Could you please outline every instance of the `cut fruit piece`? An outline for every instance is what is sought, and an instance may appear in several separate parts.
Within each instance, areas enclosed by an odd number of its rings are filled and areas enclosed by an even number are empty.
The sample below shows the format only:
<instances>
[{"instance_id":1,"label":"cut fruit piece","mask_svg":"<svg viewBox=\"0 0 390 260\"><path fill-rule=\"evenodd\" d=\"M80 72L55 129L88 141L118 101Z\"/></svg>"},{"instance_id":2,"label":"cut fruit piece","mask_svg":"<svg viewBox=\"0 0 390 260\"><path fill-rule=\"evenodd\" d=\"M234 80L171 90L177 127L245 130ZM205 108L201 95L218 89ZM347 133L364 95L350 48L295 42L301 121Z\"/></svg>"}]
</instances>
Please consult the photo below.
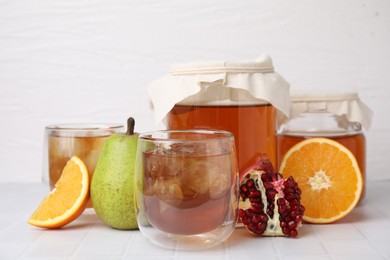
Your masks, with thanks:
<instances>
[{"instance_id":1,"label":"cut fruit piece","mask_svg":"<svg viewBox=\"0 0 390 260\"><path fill-rule=\"evenodd\" d=\"M74 156L66 163L60 178L51 192L40 204L32 215L28 220L28 223L35 226L46 228L58 228L69 223L81 215L85 208L89 197L89 190L90 182L87 169L84 163L78 157Z\"/></svg>"},{"instance_id":2,"label":"cut fruit piece","mask_svg":"<svg viewBox=\"0 0 390 260\"><path fill-rule=\"evenodd\" d=\"M284 157L279 170L284 176L293 176L302 191L301 201L305 208L304 221L311 223L332 223L344 217L354 209L360 199L363 187L363 182L361 173L354 155L345 147L339 143L330 139L324 138L310 138L300 142L291 148L289 150Z\"/></svg>"}]
</instances>

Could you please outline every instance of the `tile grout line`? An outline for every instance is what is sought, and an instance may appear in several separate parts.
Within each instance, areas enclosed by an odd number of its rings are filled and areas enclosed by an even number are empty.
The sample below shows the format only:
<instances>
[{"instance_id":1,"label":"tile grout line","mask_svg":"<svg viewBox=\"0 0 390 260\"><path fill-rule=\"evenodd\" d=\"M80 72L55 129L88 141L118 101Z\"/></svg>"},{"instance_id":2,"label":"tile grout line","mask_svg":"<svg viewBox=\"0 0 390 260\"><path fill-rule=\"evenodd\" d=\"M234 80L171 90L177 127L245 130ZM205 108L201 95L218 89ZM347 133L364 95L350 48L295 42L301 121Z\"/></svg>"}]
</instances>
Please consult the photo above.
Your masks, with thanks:
<instances>
[{"instance_id":1,"label":"tile grout line","mask_svg":"<svg viewBox=\"0 0 390 260\"><path fill-rule=\"evenodd\" d=\"M127 244L121 256L119 257L124 260L127 259L126 257L130 251L130 247L131 247L133 243L132 242L134 239L134 235L130 236L130 239L126 242Z\"/></svg>"},{"instance_id":2,"label":"tile grout line","mask_svg":"<svg viewBox=\"0 0 390 260\"><path fill-rule=\"evenodd\" d=\"M315 234L322 246L325 250L328 256L332 259L337 259L332 250L328 247L326 242L323 237L320 233L316 228L312 228L312 230ZM312 224L310 225L314 225L316 224Z\"/></svg>"},{"instance_id":3,"label":"tile grout line","mask_svg":"<svg viewBox=\"0 0 390 260\"><path fill-rule=\"evenodd\" d=\"M386 259L390 259L389 255L388 255L382 251L380 247L377 245L376 241L370 238L364 231L365 230L359 227L355 224L352 225L364 236L366 241L368 241L368 242L376 251L378 253Z\"/></svg>"},{"instance_id":4,"label":"tile grout line","mask_svg":"<svg viewBox=\"0 0 390 260\"><path fill-rule=\"evenodd\" d=\"M95 228L97 224L95 223L94 223L92 228L90 228L90 229L86 235L80 243L77 244L79 244L75 251L73 253L69 258L70 259L74 258L75 256L76 258L77 253L85 244L89 237L91 237L91 235L95 230Z\"/></svg>"},{"instance_id":5,"label":"tile grout line","mask_svg":"<svg viewBox=\"0 0 390 260\"><path fill-rule=\"evenodd\" d=\"M383 251L378 245L376 241L369 236L362 227L359 226L359 223L353 223L352 226L362 234L368 242L376 251L376 253L380 254L382 256L386 259L390 259L390 256L384 252ZM378 205L372 204L374 205L370 205L370 207L373 207L377 213L378 213L383 217L389 219L389 217L381 210L383 209L377 206Z\"/></svg>"},{"instance_id":6,"label":"tile grout line","mask_svg":"<svg viewBox=\"0 0 390 260\"><path fill-rule=\"evenodd\" d=\"M29 245L21 254L17 259L23 259L25 255L29 250L29 249L33 248L34 245L36 245L40 238L43 236L44 232L41 232L41 233L34 242Z\"/></svg>"}]
</instances>

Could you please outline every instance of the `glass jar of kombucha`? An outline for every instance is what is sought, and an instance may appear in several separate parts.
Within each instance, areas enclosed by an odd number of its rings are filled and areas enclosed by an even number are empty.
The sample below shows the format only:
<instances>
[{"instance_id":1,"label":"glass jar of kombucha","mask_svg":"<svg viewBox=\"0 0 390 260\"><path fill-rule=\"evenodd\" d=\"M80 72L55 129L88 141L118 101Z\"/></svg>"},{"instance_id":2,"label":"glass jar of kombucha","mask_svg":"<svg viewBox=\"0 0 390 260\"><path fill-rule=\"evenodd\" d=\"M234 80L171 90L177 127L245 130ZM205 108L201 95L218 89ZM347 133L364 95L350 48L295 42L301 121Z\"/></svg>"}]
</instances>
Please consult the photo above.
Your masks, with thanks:
<instances>
[{"instance_id":1,"label":"glass jar of kombucha","mask_svg":"<svg viewBox=\"0 0 390 260\"><path fill-rule=\"evenodd\" d=\"M304 139L316 137L323 137L331 139L340 143L350 150L355 157L359 166L363 179L363 191L361 199L363 199L365 192L366 166L366 140L363 131L363 126L368 130L371 120L372 112L359 98L357 92L350 92L348 93L328 93L318 94L309 93L295 94L291 96L291 103L290 118L279 126L278 131L278 148L277 154L279 167L284 156L291 147Z\"/></svg>"},{"instance_id":2,"label":"glass jar of kombucha","mask_svg":"<svg viewBox=\"0 0 390 260\"><path fill-rule=\"evenodd\" d=\"M215 129L233 132L236 146L238 166L240 173L256 162L260 155L266 153L274 165L276 164L276 145L277 121L287 117L290 103L289 90L289 85L286 80L275 71L270 57L265 55L253 62L207 62L174 66L168 75L154 82L148 87L149 95L153 104L157 121L162 120L169 130L197 129Z\"/></svg>"}]
</instances>

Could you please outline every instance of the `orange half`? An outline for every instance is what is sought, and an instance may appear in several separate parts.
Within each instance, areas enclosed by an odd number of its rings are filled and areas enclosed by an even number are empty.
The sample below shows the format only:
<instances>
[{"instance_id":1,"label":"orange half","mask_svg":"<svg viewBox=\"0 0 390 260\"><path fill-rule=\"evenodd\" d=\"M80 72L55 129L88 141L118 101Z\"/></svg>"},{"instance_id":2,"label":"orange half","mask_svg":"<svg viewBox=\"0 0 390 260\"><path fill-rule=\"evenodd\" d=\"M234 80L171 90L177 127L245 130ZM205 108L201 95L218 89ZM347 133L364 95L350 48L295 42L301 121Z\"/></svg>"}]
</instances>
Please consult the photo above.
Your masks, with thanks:
<instances>
[{"instance_id":1,"label":"orange half","mask_svg":"<svg viewBox=\"0 0 390 260\"><path fill-rule=\"evenodd\" d=\"M344 146L337 142L326 138L310 138L300 142L291 148L289 150L284 157L279 170L285 176L293 176L302 191L301 202L305 209L305 214L303 218L306 222L313 223L332 223L344 217L354 209L360 199L363 188L363 182L361 173L354 155Z\"/></svg>"},{"instance_id":2,"label":"orange half","mask_svg":"<svg viewBox=\"0 0 390 260\"><path fill-rule=\"evenodd\" d=\"M74 156L66 163L60 178L57 182L54 188L49 195L45 197L41 204L36 209L32 215L28 220L28 223L35 226L46 228L57 228L66 225L81 215L85 208L89 197L89 186L90 181L87 169L84 163L78 157Z\"/></svg>"}]
</instances>

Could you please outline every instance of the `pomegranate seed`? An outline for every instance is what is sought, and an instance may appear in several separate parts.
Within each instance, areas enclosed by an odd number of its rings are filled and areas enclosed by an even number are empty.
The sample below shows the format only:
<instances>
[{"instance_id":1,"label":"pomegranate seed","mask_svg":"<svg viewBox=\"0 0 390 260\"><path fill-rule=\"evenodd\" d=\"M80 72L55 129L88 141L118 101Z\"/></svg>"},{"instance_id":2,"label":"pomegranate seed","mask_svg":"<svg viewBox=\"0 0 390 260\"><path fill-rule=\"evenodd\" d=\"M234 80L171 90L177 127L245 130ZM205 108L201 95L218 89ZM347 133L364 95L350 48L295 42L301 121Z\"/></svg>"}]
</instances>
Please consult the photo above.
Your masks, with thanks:
<instances>
[{"instance_id":1,"label":"pomegranate seed","mask_svg":"<svg viewBox=\"0 0 390 260\"><path fill-rule=\"evenodd\" d=\"M291 193L290 193L286 195L285 198L285 199L289 201L293 199L295 199L295 194Z\"/></svg>"},{"instance_id":2,"label":"pomegranate seed","mask_svg":"<svg viewBox=\"0 0 390 260\"><path fill-rule=\"evenodd\" d=\"M253 223L249 223L247 226L248 229L253 232L256 230L255 225Z\"/></svg>"},{"instance_id":3,"label":"pomegranate seed","mask_svg":"<svg viewBox=\"0 0 390 260\"><path fill-rule=\"evenodd\" d=\"M249 218L245 216L246 217L242 217L241 220L244 225L248 225L250 222L250 218Z\"/></svg>"},{"instance_id":4,"label":"pomegranate seed","mask_svg":"<svg viewBox=\"0 0 390 260\"><path fill-rule=\"evenodd\" d=\"M278 207L279 209L280 214L285 213L286 213L288 208L287 207L286 205L282 205Z\"/></svg>"},{"instance_id":5,"label":"pomegranate seed","mask_svg":"<svg viewBox=\"0 0 390 260\"><path fill-rule=\"evenodd\" d=\"M293 187L295 186L295 182L291 176L284 182L284 186L287 187Z\"/></svg>"},{"instance_id":6,"label":"pomegranate seed","mask_svg":"<svg viewBox=\"0 0 390 260\"><path fill-rule=\"evenodd\" d=\"M252 207L257 208L263 208L264 205L262 203L252 202Z\"/></svg>"},{"instance_id":7,"label":"pomegranate seed","mask_svg":"<svg viewBox=\"0 0 390 260\"><path fill-rule=\"evenodd\" d=\"M252 188L250 187L254 187L255 184L253 179L250 179L246 182L247 186L247 187Z\"/></svg>"},{"instance_id":8,"label":"pomegranate seed","mask_svg":"<svg viewBox=\"0 0 390 260\"><path fill-rule=\"evenodd\" d=\"M292 215L290 216L294 218L298 216L298 212L294 210L293 212L292 210L290 215Z\"/></svg>"},{"instance_id":9,"label":"pomegranate seed","mask_svg":"<svg viewBox=\"0 0 390 260\"><path fill-rule=\"evenodd\" d=\"M286 201L282 198L278 198L277 203L278 206L285 205L286 203Z\"/></svg>"},{"instance_id":10,"label":"pomegranate seed","mask_svg":"<svg viewBox=\"0 0 390 260\"><path fill-rule=\"evenodd\" d=\"M255 214L253 213L252 209L248 209L245 211L246 215L246 216L251 217Z\"/></svg>"},{"instance_id":11,"label":"pomegranate seed","mask_svg":"<svg viewBox=\"0 0 390 260\"><path fill-rule=\"evenodd\" d=\"M262 206L260 207L263 207L263 205L261 197L253 197L248 199L251 201L249 202L254 203L261 204Z\"/></svg>"},{"instance_id":12,"label":"pomegranate seed","mask_svg":"<svg viewBox=\"0 0 390 260\"><path fill-rule=\"evenodd\" d=\"M295 222L298 223L299 223L303 220L302 216L299 215L295 217Z\"/></svg>"},{"instance_id":13,"label":"pomegranate seed","mask_svg":"<svg viewBox=\"0 0 390 260\"><path fill-rule=\"evenodd\" d=\"M264 230L255 229L253 232L254 233L257 235L259 235L263 234Z\"/></svg>"},{"instance_id":14,"label":"pomegranate seed","mask_svg":"<svg viewBox=\"0 0 390 260\"><path fill-rule=\"evenodd\" d=\"M239 212L239 217L244 217L245 215L245 211L242 209L240 209Z\"/></svg>"},{"instance_id":15,"label":"pomegranate seed","mask_svg":"<svg viewBox=\"0 0 390 260\"><path fill-rule=\"evenodd\" d=\"M291 229L293 230L290 230L289 236L293 238L297 237L298 233L296 229Z\"/></svg>"},{"instance_id":16,"label":"pomegranate seed","mask_svg":"<svg viewBox=\"0 0 390 260\"><path fill-rule=\"evenodd\" d=\"M289 223L288 221L288 228L291 229L295 229L297 226L295 222L294 221L290 221Z\"/></svg>"},{"instance_id":17,"label":"pomegranate seed","mask_svg":"<svg viewBox=\"0 0 390 260\"><path fill-rule=\"evenodd\" d=\"M290 208L290 212L297 211L299 210L299 207L297 206L291 206Z\"/></svg>"},{"instance_id":18,"label":"pomegranate seed","mask_svg":"<svg viewBox=\"0 0 390 260\"><path fill-rule=\"evenodd\" d=\"M256 207L252 208L253 213L257 214L261 214L263 212L262 208L254 208Z\"/></svg>"},{"instance_id":19,"label":"pomegranate seed","mask_svg":"<svg viewBox=\"0 0 390 260\"><path fill-rule=\"evenodd\" d=\"M285 220L286 217L289 216L289 212L287 210L284 212L280 212L280 218L283 220Z\"/></svg>"},{"instance_id":20,"label":"pomegranate seed","mask_svg":"<svg viewBox=\"0 0 390 260\"><path fill-rule=\"evenodd\" d=\"M282 230L283 234L288 235L290 234L290 230L286 227L284 228L282 228Z\"/></svg>"},{"instance_id":21,"label":"pomegranate seed","mask_svg":"<svg viewBox=\"0 0 390 260\"><path fill-rule=\"evenodd\" d=\"M246 193L248 190L248 186L246 184L242 184L244 185L241 185L240 190L241 188L241 191Z\"/></svg>"},{"instance_id":22,"label":"pomegranate seed","mask_svg":"<svg viewBox=\"0 0 390 260\"><path fill-rule=\"evenodd\" d=\"M260 221L265 223L269 220L268 219L267 215L263 214L259 215L260 217Z\"/></svg>"},{"instance_id":23,"label":"pomegranate seed","mask_svg":"<svg viewBox=\"0 0 390 260\"><path fill-rule=\"evenodd\" d=\"M256 224L260 222L261 218L259 215L253 215L252 220L251 218L252 222L252 223Z\"/></svg>"},{"instance_id":24,"label":"pomegranate seed","mask_svg":"<svg viewBox=\"0 0 390 260\"><path fill-rule=\"evenodd\" d=\"M250 198L257 197L261 197L261 192L257 190L253 191L250 192L248 197Z\"/></svg>"},{"instance_id":25,"label":"pomegranate seed","mask_svg":"<svg viewBox=\"0 0 390 260\"><path fill-rule=\"evenodd\" d=\"M256 227L257 227L257 229L262 231L263 232L266 228L266 223L264 222L259 222Z\"/></svg>"},{"instance_id":26,"label":"pomegranate seed","mask_svg":"<svg viewBox=\"0 0 390 260\"><path fill-rule=\"evenodd\" d=\"M268 182L264 183L263 184L266 189L273 189L274 187L274 185L272 183Z\"/></svg>"},{"instance_id":27,"label":"pomegranate seed","mask_svg":"<svg viewBox=\"0 0 390 260\"><path fill-rule=\"evenodd\" d=\"M271 181L267 174L265 173L261 175L261 179L264 183L267 182Z\"/></svg>"},{"instance_id":28,"label":"pomegranate seed","mask_svg":"<svg viewBox=\"0 0 390 260\"><path fill-rule=\"evenodd\" d=\"M287 223L285 221L281 221L280 224L281 227L283 228L287 227Z\"/></svg>"},{"instance_id":29,"label":"pomegranate seed","mask_svg":"<svg viewBox=\"0 0 390 260\"><path fill-rule=\"evenodd\" d=\"M277 194L276 190L272 189L267 189L266 192L267 198L272 199L274 199L276 194Z\"/></svg>"}]
</instances>

